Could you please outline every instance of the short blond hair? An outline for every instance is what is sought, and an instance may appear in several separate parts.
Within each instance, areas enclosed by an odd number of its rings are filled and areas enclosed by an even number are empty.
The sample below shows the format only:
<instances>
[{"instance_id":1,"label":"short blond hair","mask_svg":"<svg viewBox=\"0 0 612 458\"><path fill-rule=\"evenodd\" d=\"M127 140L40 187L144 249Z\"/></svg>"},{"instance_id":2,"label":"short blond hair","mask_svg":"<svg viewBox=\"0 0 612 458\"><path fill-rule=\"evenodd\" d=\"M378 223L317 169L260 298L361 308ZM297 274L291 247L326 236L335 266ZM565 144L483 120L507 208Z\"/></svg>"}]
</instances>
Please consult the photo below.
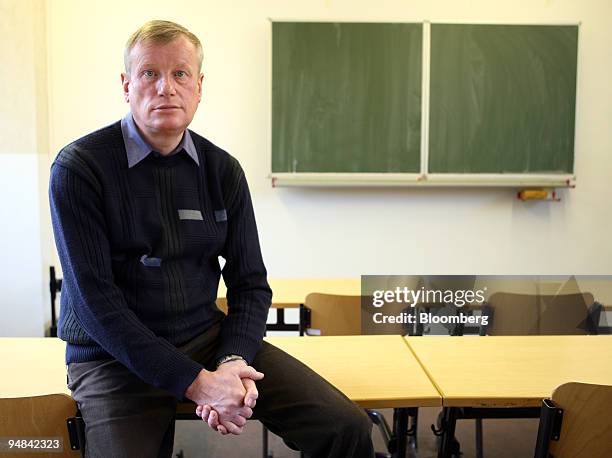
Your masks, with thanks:
<instances>
[{"instance_id":1,"label":"short blond hair","mask_svg":"<svg viewBox=\"0 0 612 458\"><path fill-rule=\"evenodd\" d=\"M170 21L160 20L151 20L142 25L138 30L132 34L126 43L124 53L124 64L126 74L130 75L130 55L131 51L136 44L148 41L161 44L165 44L169 43L181 35L185 36L195 47L198 54L199 66L201 72L203 57L203 51L201 43L197 36L181 25Z\"/></svg>"}]
</instances>

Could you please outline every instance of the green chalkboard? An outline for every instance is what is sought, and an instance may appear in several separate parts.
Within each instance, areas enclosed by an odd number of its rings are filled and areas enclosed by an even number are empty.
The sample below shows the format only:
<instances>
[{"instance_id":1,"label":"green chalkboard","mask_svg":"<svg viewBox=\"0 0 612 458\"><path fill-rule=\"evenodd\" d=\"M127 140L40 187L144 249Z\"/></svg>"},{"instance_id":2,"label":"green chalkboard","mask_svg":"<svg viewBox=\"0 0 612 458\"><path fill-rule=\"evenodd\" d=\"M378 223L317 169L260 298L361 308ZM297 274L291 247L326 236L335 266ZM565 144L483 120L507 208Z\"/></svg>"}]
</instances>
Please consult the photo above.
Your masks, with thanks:
<instances>
[{"instance_id":1,"label":"green chalkboard","mask_svg":"<svg viewBox=\"0 0 612 458\"><path fill-rule=\"evenodd\" d=\"M273 22L272 27L273 32L272 121L272 172L347 172L418 172L420 168L421 121L422 24L370 23L313 23Z\"/></svg>"},{"instance_id":2,"label":"green chalkboard","mask_svg":"<svg viewBox=\"0 0 612 458\"><path fill-rule=\"evenodd\" d=\"M564 184L567 176L573 174L578 34L578 25L514 25L273 22L272 125L272 174L290 180L308 172L322 174L343 173L347 174L372 173L395 179L391 174L411 174L416 184L430 184L468 174L477 181L479 174L493 174L498 183L507 183L500 174L553 178ZM422 86L429 88L422 106ZM422 73L423 62L429 63L428 72ZM426 114L428 123L421 123L422 112ZM421 136L427 139L421 152ZM356 183L363 178L354 175Z\"/></svg>"},{"instance_id":3,"label":"green chalkboard","mask_svg":"<svg viewBox=\"0 0 612 458\"><path fill-rule=\"evenodd\" d=\"M431 24L430 79L429 157L428 172L433 173L573 173L578 26Z\"/></svg>"}]
</instances>

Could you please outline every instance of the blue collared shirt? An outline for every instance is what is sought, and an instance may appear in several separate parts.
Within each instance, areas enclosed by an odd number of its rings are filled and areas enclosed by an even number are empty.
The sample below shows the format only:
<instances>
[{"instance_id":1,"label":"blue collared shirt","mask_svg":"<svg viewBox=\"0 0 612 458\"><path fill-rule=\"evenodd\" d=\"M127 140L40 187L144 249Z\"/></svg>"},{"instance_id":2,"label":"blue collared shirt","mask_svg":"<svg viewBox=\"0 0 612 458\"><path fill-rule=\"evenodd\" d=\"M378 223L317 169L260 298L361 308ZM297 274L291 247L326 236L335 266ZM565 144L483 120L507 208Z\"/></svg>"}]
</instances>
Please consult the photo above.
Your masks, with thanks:
<instances>
[{"instance_id":1,"label":"blue collared shirt","mask_svg":"<svg viewBox=\"0 0 612 458\"><path fill-rule=\"evenodd\" d=\"M132 114L129 112L121 121L121 126L122 134L127 154L128 168L133 167L149 155L154 150L142 137L133 119ZM191 136L189 130L186 129L181 141L176 148L171 154L177 153L184 149L185 151L195 162L199 167L199 161L197 152Z\"/></svg>"}]
</instances>

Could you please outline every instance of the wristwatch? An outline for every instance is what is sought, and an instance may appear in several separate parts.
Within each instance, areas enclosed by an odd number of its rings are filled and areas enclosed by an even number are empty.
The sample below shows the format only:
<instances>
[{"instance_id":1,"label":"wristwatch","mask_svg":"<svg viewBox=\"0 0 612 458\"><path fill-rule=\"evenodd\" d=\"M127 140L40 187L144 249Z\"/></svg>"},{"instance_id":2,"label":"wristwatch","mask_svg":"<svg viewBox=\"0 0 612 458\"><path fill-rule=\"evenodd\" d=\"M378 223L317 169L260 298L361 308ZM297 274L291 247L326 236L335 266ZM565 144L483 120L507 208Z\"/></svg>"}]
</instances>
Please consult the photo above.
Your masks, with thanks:
<instances>
[{"instance_id":1,"label":"wristwatch","mask_svg":"<svg viewBox=\"0 0 612 458\"><path fill-rule=\"evenodd\" d=\"M241 360L246 362L244 358L242 356L234 354L228 354L218 359L216 364L218 368L221 364L226 363L228 363L226 362Z\"/></svg>"}]
</instances>

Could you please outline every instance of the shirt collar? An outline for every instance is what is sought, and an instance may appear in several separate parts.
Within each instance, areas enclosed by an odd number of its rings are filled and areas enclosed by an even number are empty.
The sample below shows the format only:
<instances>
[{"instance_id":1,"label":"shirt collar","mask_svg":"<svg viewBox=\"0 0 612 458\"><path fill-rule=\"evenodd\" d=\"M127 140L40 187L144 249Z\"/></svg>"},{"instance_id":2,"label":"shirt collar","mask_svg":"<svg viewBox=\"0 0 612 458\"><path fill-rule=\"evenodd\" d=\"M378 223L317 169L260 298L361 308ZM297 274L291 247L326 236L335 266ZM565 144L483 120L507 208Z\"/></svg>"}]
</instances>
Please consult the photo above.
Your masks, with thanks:
<instances>
[{"instance_id":1,"label":"shirt collar","mask_svg":"<svg viewBox=\"0 0 612 458\"><path fill-rule=\"evenodd\" d=\"M133 167L149 155L154 149L144 140L135 124L131 113L128 113L121 121L121 126L122 134L127 154L128 168ZM199 167L199 158L192 138L188 129L186 129L180 143L172 154L180 152L183 148Z\"/></svg>"}]
</instances>

